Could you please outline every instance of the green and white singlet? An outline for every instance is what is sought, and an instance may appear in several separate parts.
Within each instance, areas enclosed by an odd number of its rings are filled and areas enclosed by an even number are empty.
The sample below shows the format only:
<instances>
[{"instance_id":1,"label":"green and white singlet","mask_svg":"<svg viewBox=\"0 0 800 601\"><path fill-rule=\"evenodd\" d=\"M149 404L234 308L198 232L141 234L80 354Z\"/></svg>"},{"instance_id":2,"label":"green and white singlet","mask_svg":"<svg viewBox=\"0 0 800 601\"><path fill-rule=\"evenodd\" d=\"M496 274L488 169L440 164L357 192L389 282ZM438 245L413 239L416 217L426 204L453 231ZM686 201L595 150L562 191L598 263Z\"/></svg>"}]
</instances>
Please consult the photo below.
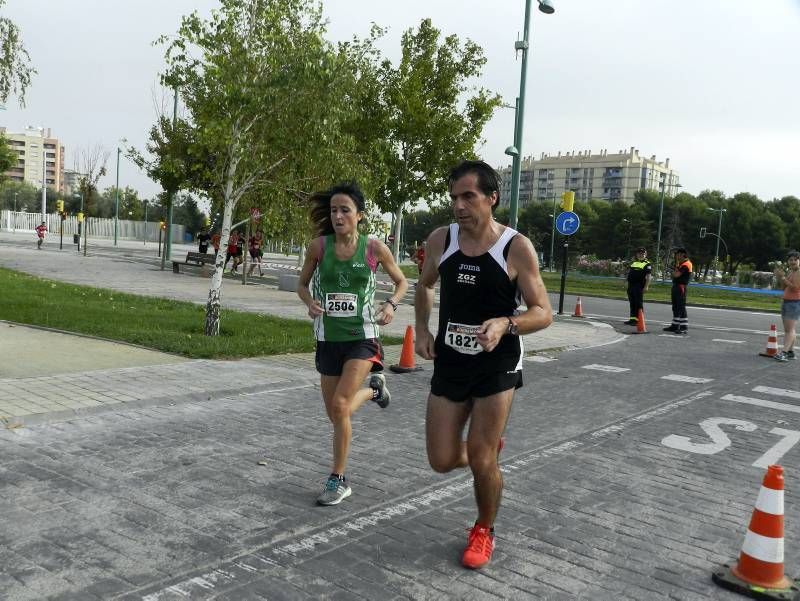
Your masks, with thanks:
<instances>
[{"instance_id":1,"label":"green and white singlet","mask_svg":"<svg viewBox=\"0 0 800 601\"><path fill-rule=\"evenodd\" d=\"M360 234L354 255L346 260L339 260L335 253L335 235L329 235L324 238L323 258L318 264L312 280L312 295L323 307L325 313L314 320L315 337L319 341L343 342L379 338L379 328L375 321L374 298L376 286L375 271L377 267L377 261L368 250L368 237Z\"/></svg>"}]
</instances>

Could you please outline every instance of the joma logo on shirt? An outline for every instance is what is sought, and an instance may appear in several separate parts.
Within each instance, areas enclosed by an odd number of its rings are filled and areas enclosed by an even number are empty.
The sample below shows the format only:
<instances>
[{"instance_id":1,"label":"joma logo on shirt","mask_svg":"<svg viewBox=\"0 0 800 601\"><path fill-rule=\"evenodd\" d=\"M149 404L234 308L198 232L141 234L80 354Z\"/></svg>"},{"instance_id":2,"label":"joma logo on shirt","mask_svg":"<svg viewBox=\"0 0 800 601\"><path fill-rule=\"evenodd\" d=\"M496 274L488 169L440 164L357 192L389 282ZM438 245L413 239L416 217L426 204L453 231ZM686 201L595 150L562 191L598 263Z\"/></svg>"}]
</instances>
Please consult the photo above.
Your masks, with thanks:
<instances>
[{"instance_id":1,"label":"joma logo on shirt","mask_svg":"<svg viewBox=\"0 0 800 601\"><path fill-rule=\"evenodd\" d=\"M480 267L476 265L464 264L460 264L459 269L459 270L466 271L473 271L480 272Z\"/></svg>"}]
</instances>

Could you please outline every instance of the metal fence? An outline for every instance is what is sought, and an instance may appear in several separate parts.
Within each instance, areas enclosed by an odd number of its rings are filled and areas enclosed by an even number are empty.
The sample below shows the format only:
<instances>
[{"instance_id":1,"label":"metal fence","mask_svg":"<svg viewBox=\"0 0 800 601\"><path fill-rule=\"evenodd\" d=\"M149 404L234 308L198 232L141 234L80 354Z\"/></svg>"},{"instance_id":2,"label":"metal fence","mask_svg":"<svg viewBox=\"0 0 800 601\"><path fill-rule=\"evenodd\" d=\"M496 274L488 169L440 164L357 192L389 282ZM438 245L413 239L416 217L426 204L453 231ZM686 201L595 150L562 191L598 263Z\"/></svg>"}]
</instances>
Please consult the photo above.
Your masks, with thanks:
<instances>
[{"instance_id":1,"label":"metal fence","mask_svg":"<svg viewBox=\"0 0 800 601\"><path fill-rule=\"evenodd\" d=\"M125 240L136 240L157 242L159 233L159 223L151 221L146 222L140 221L118 220L118 238ZM36 227L41 223L41 213L16 212L4 210L0 212L0 230L11 231L34 232ZM114 239L114 218L97 218L87 217L84 223L88 228L88 237ZM62 222L58 214L47 214L45 220L48 231L52 234L60 232L63 223L63 232L65 237L78 233L78 224L76 216L71 216ZM185 229L184 225L172 224L172 241L179 243L184 241Z\"/></svg>"}]
</instances>

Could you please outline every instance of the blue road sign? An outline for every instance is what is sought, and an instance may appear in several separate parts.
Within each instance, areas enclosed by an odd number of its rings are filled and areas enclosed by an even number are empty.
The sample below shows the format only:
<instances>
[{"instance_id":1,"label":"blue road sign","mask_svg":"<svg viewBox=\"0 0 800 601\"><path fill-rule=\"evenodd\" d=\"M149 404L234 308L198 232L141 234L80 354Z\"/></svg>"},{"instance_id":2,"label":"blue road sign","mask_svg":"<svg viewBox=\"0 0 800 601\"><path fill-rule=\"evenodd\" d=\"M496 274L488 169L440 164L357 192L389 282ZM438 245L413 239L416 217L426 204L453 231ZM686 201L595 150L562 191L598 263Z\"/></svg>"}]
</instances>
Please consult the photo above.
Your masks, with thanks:
<instances>
[{"instance_id":1,"label":"blue road sign","mask_svg":"<svg viewBox=\"0 0 800 601\"><path fill-rule=\"evenodd\" d=\"M556 219L556 229L560 234L568 236L574 234L578 231L580 224L580 220L577 214L571 211L566 211L559 214Z\"/></svg>"}]
</instances>

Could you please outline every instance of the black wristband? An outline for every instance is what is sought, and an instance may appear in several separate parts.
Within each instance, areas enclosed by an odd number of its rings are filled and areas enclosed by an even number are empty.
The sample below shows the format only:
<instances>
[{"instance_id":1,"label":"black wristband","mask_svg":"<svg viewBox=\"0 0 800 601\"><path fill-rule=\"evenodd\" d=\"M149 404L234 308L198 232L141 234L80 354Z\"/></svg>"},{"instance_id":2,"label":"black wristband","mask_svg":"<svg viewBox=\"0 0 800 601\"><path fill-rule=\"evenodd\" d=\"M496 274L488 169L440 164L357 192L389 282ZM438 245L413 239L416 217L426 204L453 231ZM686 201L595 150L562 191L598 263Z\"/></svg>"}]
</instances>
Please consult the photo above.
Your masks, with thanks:
<instances>
[{"instance_id":1,"label":"black wristband","mask_svg":"<svg viewBox=\"0 0 800 601\"><path fill-rule=\"evenodd\" d=\"M390 299L386 299L384 302L384 304L388 304L392 306L393 310L396 311L398 307L398 304L394 302Z\"/></svg>"}]
</instances>

